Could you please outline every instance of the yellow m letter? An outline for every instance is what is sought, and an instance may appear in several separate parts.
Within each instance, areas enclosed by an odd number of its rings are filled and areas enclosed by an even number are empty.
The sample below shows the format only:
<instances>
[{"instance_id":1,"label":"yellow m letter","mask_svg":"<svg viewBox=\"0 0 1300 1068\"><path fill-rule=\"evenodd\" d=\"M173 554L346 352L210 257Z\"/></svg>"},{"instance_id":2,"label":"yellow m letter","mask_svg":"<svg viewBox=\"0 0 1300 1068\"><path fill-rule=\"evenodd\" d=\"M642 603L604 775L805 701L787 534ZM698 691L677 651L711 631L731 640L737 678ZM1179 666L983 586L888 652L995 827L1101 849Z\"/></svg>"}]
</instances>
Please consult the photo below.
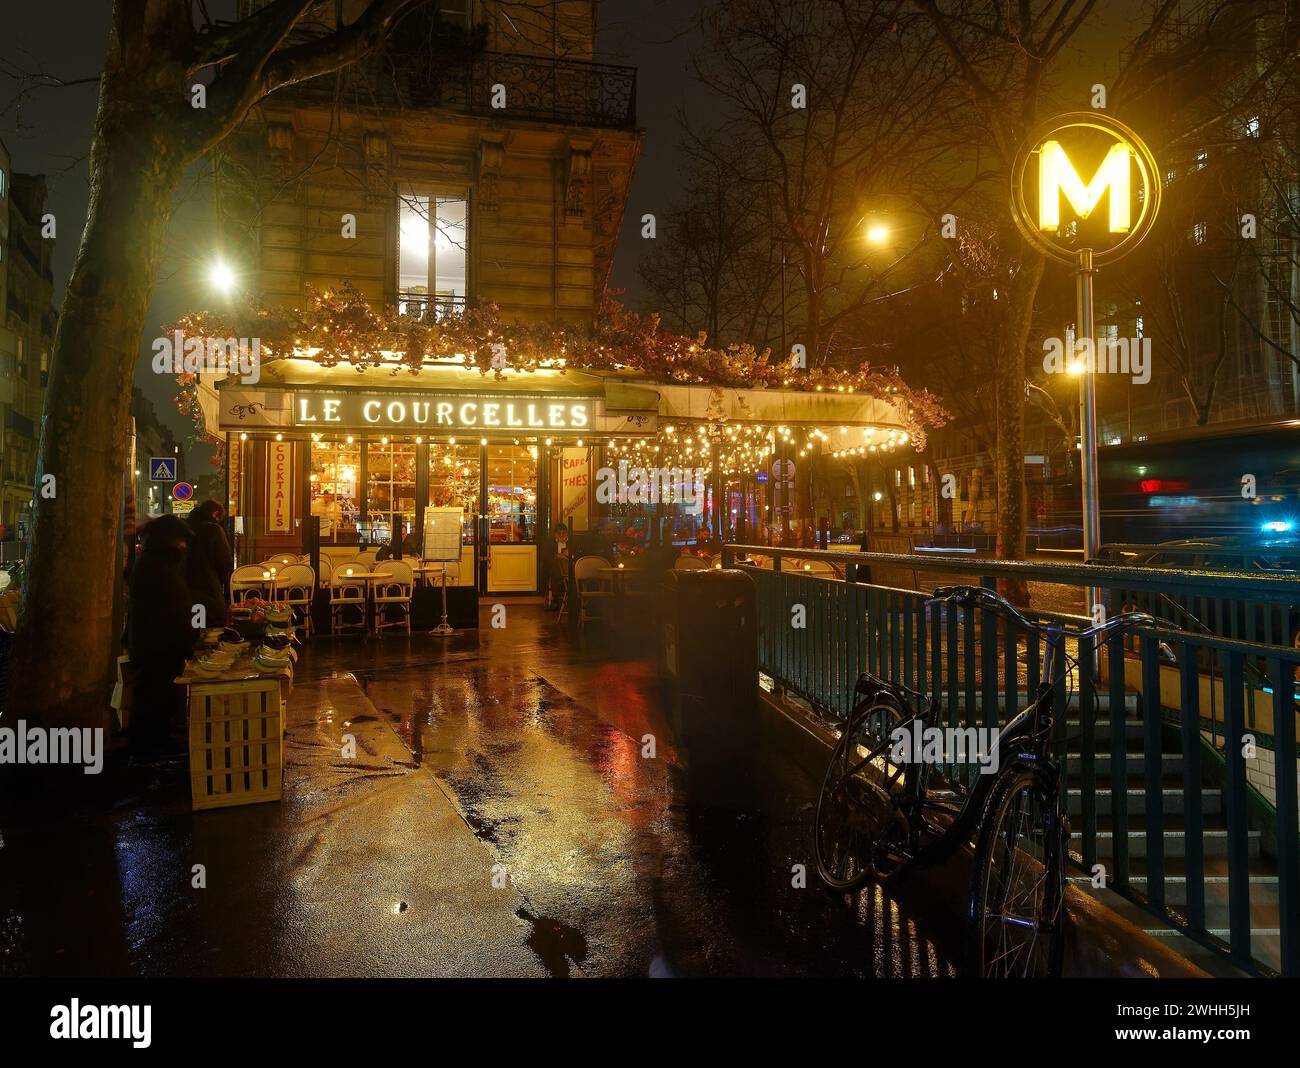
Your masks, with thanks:
<instances>
[{"instance_id":1,"label":"yellow m letter","mask_svg":"<svg viewBox=\"0 0 1300 1068\"><path fill-rule=\"evenodd\" d=\"M1109 187L1109 230L1117 234L1130 230L1130 147L1121 141L1113 145L1091 181L1085 186L1060 143L1050 140L1043 143L1040 151L1039 228L1045 231L1056 231L1060 228L1059 196L1063 192L1078 218L1087 219Z\"/></svg>"}]
</instances>

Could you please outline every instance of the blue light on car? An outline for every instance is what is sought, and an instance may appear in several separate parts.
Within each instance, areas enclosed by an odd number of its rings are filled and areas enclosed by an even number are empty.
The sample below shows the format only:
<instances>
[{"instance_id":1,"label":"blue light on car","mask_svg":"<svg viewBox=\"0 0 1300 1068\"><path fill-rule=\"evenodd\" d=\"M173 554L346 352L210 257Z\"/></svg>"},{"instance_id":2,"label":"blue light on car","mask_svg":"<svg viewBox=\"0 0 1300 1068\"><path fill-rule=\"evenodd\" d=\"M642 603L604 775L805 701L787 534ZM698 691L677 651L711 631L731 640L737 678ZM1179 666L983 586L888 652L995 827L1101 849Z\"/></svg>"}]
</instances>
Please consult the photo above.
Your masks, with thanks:
<instances>
[{"instance_id":1,"label":"blue light on car","mask_svg":"<svg viewBox=\"0 0 1300 1068\"><path fill-rule=\"evenodd\" d=\"M1294 522L1286 520L1276 520L1263 523L1261 528L1263 532L1280 534L1292 531L1294 527Z\"/></svg>"}]
</instances>

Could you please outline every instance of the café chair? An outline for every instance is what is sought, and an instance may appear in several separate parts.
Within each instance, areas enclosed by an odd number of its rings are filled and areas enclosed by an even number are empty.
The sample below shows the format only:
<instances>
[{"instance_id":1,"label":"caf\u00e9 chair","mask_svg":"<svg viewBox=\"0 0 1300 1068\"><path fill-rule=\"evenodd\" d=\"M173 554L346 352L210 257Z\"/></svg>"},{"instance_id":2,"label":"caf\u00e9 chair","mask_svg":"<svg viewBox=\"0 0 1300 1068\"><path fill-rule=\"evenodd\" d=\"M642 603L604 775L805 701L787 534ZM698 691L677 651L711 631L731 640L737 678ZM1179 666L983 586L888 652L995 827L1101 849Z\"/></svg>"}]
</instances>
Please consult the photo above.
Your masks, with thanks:
<instances>
[{"instance_id":1,"label":"caf\u00e9 chair","mask_svg":"<svg viewBox=\"0 0 1300 1068\"><path fill-rule=\"evenodd\" d=\"M273 582L269 567L261 564L245 564L235 569L231 576L230 585L231 603L236 604L254 595L269 601L273 587Z\"/></svg>"},{"instance_id":2,"label":"caf\u00e9 chair","mask_svg":"<svg viewBox=\"0 0 1300 1068\"><path fill-rule=\"evenodd\" d=\"M411 605L414 583L414 573L411 567L403 561L389 560L378 565L372 574L384 577L375 581L373 598L375 607L374 628L376 633L380 633L384 628L404 625L407 633L411 633ZM386 621L386 608L394 605L400 608L402 617L393 622Z\"/></svg>"},{"instance_id":3,"label":"caf\u00e9 chair","mask_svg":"<svg viewBox=\"0 0 1300 1068\"><path fill-rule=\"evenodd\" d=\"M310 566L302 564L292 564L279 573L277 579L278 599L301 613L305 633L309 635L314 631L311 610L315 587L315 573Z\"/></svg>"},{"instance_id":4,"label":"caf\u00e9 chair","mask_svg":"<svg viewBox=\"0 0 1300 1068\"><path fill-rule=\"evenodd\" d=\"M673 565L675 570L697 570L708 569L710 565L706 560L692 555L682 555L677 558Z\"/></svg>"},{"instance_id":5,"label":"caf\u00e9 chair","mask_svg":"<svg viewBox=\"0 0 1300 1068\"><path fill-rule=\"evenodd\" d=\"M601 613L588 613L588 603L608 603L614 596L611 579L602 572L611 566L606 558L590 555L579 558L574 565L574 578L578 598L579 624L580 628L589 619L600 618Z\"/></svg>"},{"instance_id":6,"label":"caf\u00e9 chair","mask_svg":"<svg viewBox=\"0 0 1300 1068\"><path fill-rule=\"evenodd\" d=\"M334 569L329 588L332 631L336 633L346 629L367 630L368 583L366 579L371 570L363 563L352 562L340 565ZM347 623L348 609L356 608L359 613L359 622Z\"/></svg>"}]
</instances>

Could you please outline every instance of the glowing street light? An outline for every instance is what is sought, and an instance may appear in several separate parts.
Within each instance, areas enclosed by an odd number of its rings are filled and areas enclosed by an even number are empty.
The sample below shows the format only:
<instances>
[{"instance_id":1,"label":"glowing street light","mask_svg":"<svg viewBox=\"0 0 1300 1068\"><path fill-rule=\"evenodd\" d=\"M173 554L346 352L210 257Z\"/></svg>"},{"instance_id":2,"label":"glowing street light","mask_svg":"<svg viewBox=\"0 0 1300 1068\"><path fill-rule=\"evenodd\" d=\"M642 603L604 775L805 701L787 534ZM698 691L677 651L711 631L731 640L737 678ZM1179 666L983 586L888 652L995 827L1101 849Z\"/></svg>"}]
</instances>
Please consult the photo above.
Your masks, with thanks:
<instances>
[{"instance_id":1,"label":"glowing street light","mask_svg":"<svg viewBox=\"0 0 1300 1068\"><path fill-rule=\"evenodd\" d=\"M873 244L879 245L885 243L889 236L889 231L887 227L878 224L870 227L867 231L866 235L868 240Z\"/></svg>"},{"instance_id":2,"label":"glowing street light","mask_svg":"<svg viewBox=\"0 0 1300 1068\"><path fill-rule=\"evenodd\" d=\"M208 278L213 287L225 294L231 293L235 287L237 280L235 272L224 260L218 259L212 265L209 270Z\"/></svg>"}]
</instances>

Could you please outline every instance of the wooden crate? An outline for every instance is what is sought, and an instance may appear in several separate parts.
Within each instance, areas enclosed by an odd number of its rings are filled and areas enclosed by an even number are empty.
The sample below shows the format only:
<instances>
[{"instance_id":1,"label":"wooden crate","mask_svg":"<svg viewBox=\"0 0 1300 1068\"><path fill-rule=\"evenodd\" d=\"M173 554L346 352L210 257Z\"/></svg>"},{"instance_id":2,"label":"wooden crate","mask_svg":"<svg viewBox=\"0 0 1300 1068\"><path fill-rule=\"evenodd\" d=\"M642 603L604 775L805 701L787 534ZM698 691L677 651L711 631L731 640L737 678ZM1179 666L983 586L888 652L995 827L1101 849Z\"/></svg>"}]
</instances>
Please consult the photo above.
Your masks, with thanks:
<instances>
[{"instance_id":1,"label":"wooden crate","mask_svg":"<svg viewBox=\"0 0 1300 1068\"><path fill-rule=\"evenodd\" d=\"M226 682L195 682L190 685L189 729L189 752L193 810L280 800L281 796L285 718L285 681L278 676Z\"/></svg>"}]
</instances>

